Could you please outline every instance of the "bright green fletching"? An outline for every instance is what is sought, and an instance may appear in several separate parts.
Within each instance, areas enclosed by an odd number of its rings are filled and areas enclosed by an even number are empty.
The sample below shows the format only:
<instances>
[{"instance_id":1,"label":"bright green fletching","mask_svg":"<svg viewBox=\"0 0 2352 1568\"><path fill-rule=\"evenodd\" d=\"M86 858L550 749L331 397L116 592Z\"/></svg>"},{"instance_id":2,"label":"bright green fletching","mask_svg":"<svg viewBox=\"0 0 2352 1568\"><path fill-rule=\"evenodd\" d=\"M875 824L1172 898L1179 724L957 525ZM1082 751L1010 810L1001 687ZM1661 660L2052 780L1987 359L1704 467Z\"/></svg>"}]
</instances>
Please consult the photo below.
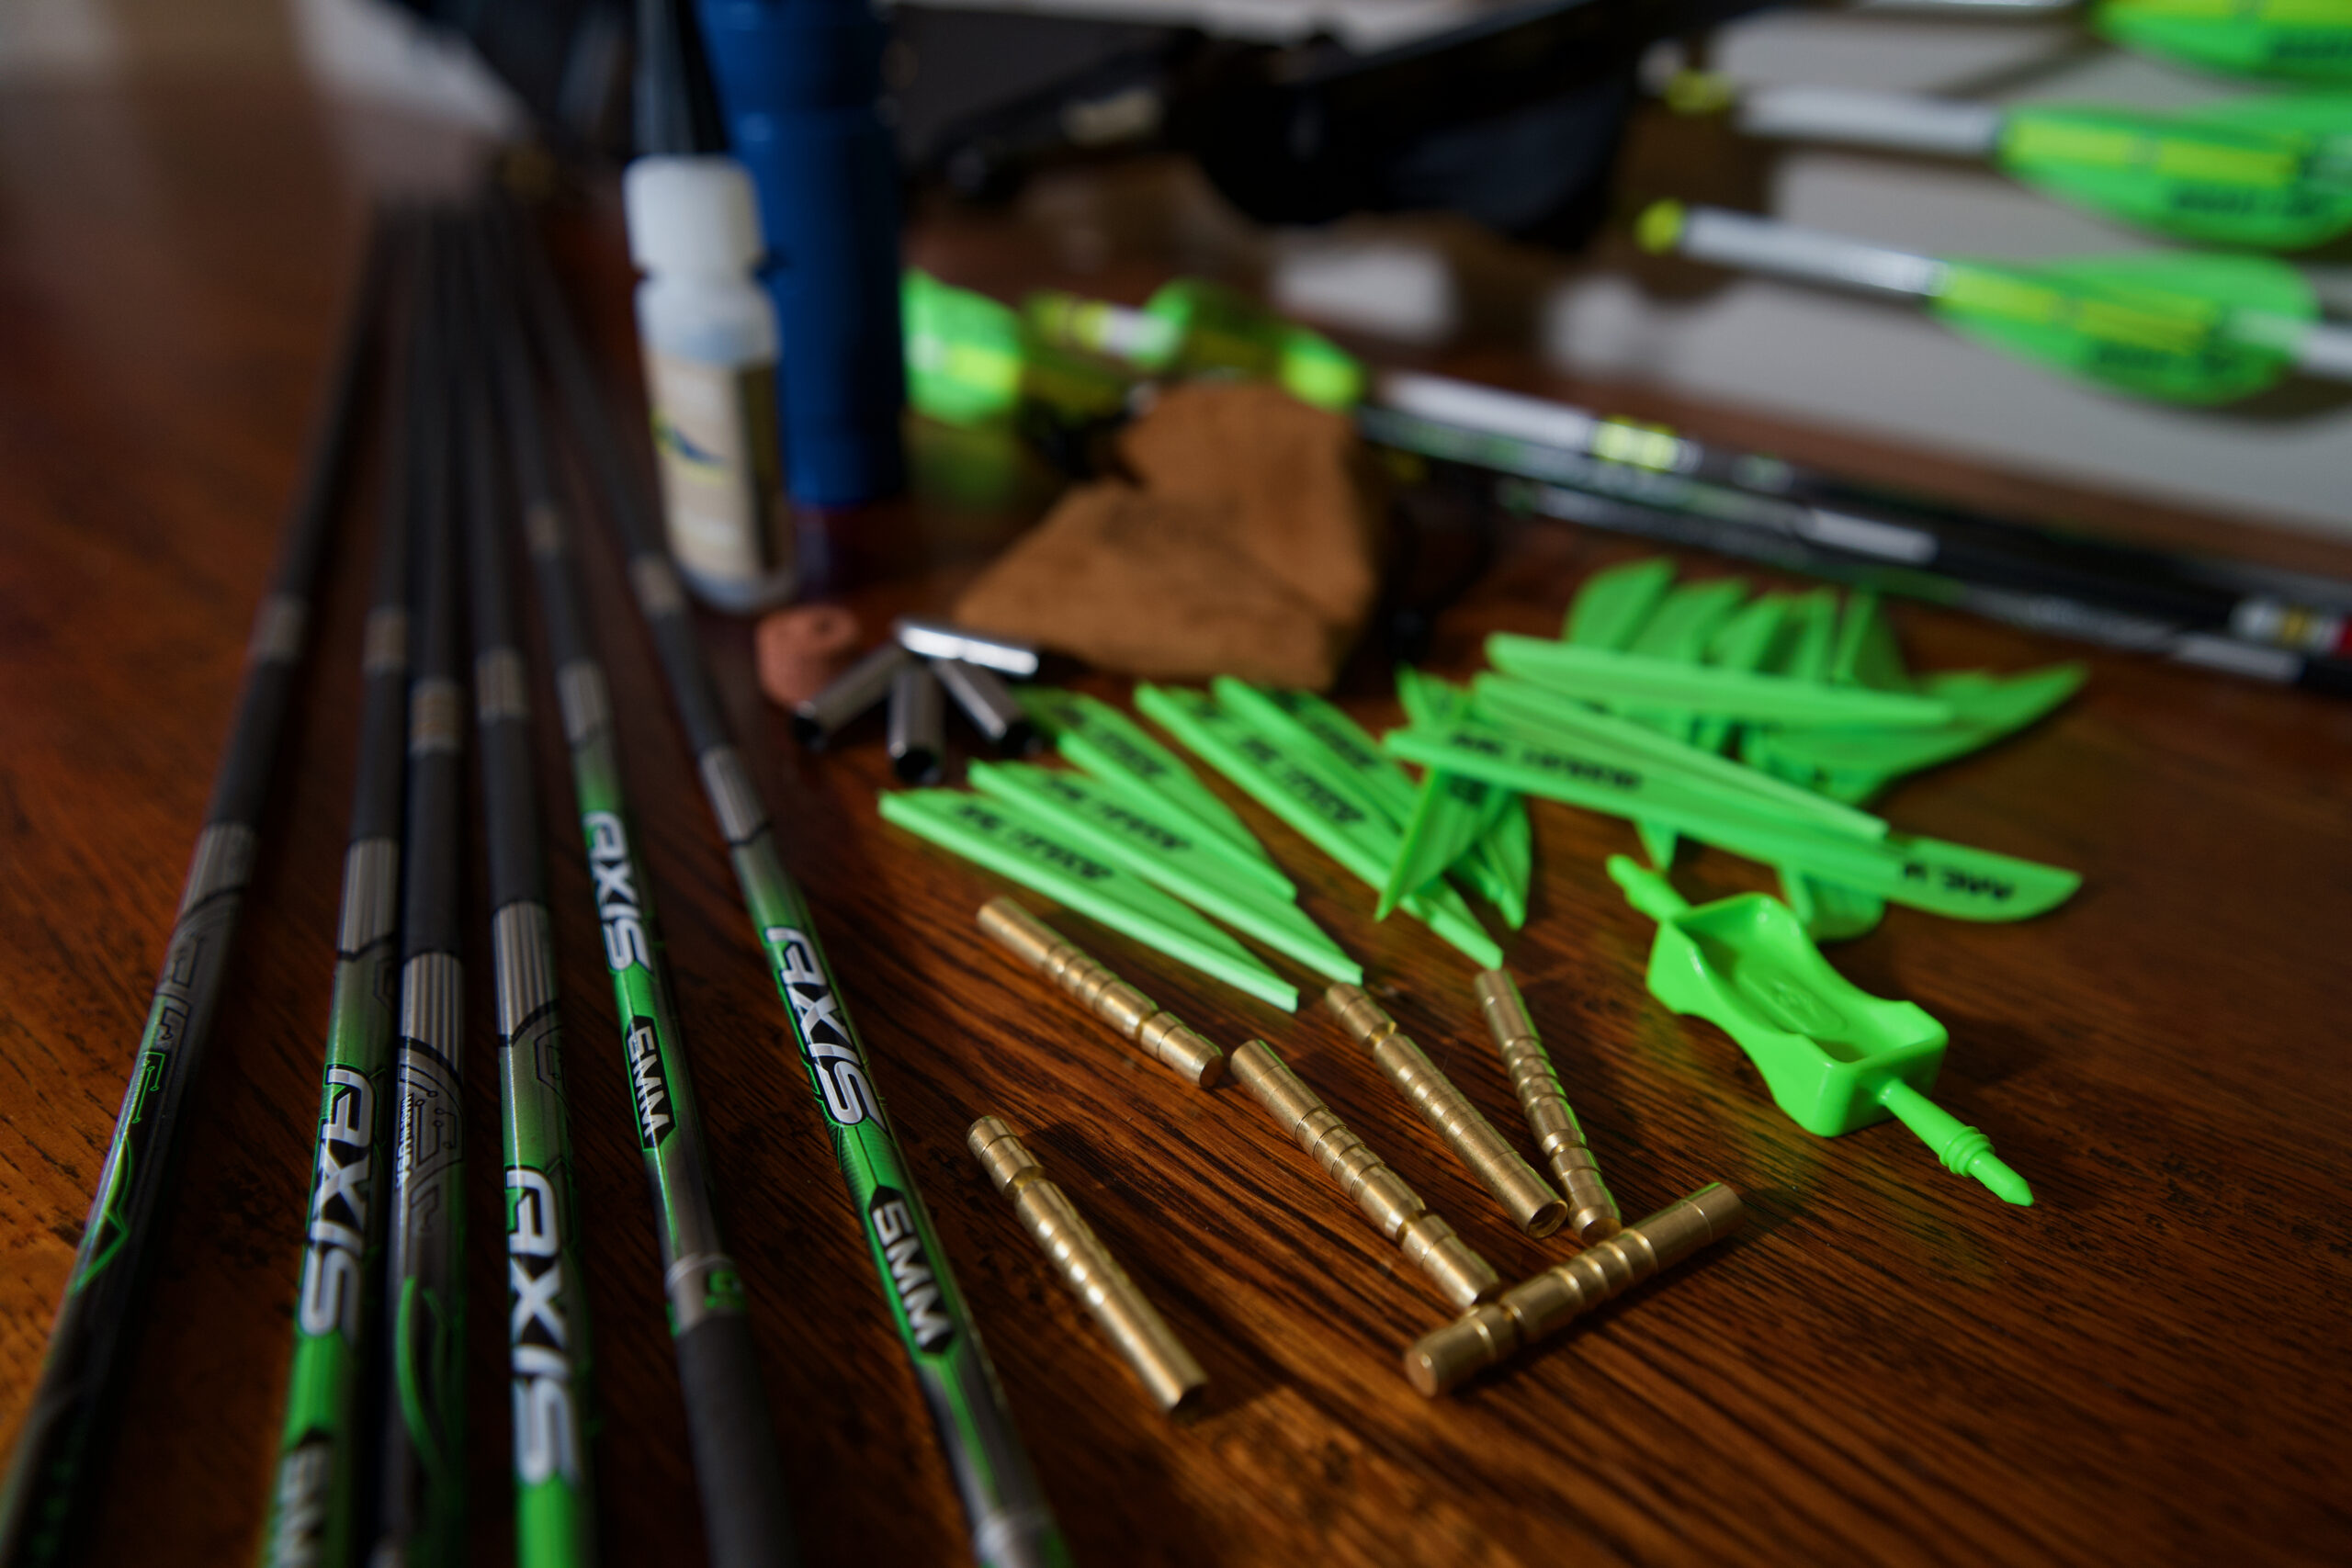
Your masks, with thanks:
<instances>
[{"instance_id":1,"label":"bright green fletching","mask_svg":"<svg viewBox=\"0 0 2352 1568\"><path fill-rule=\"evenodd\" d=\"M903 274L901 299L909 400L919 412L950 424L971 425L1010 419L1025 404L1038 405L1067 420L1080 421L1109 416L1124 406L1127 379L1110 367L1070 355L1038 340L1015 310L982 295L949 286L916 268Z\"/></svg>"},{"instance_id":2,"label":"bright green fletching","mask_svg":"<svg viewBox=\"0 0 2352 1568\"><path fill-rule=\"evenodd\" d=\"M1083 844L1206 913L1333 979L1359 983L1363 970L1292 902L1286 885L1279 893L1236 878L1231 862L1210 847L1180 812L1159 811L1084 776L1021 764L975 762L969 768L970 782L980 793L1047 817Z\"/></svg>"},{"instance_id":3,"label":"bright green fletching","mask_svg":"<svg viewBox=\"0 0 2352 1568\"><path fill-rule=\"evenodd\" d=\"M1771 753L1785 765L1783 777L1852 778L1872 774L1883 784L1904 775L1974 751L2043 717L2079 689L2087 673L2085 665L2067 663L2005 678L1964 671L1928 677L1923 690L1951 704L1957 716L1951 724L1928 729L1897 732L1860 729L1783 729L1771 738Z\"/></svg>"},{"instance_id":4,"label":"bright green fletching","mask_svg":"<svg viewBox=\"0 0 2352 1568\"><path fill-rule=\"evenodd\" d=\"M1834 667L1846 622L1839 616L1838 594L1821 588L1794 599L1788 604L1787 623L1772 651L1758 668L1808 681L1826 682ZM1874 931L1884 916L1885 901L1878 896L1812 876L1798 867L1784 864L1776 867L1785 897L1809 934L1816 941L1853 940ZM1781 779L1819 789L1821 782L1808 768L1785 761L1773 748L1778 738L1789 730L1749 728L1741 735L1741 756L1750 764ZM1849 804L1860 805L1871 796L1828 792Z\"/></svg>"},{"instance_id":5,"label":"bright green fletching","mask_svg":"<svg viewBox=\"0 0 2352 1568\"><path fill-rule=\"evenodd\" d=\"M1489 637L1486 649L1492 662L1504 671L1581 700L1619 705L1688 708L1695 712L1760 723L1862 724L1926 727L1950 721L1949 705L1925 697L1829 688L1758 672L1686 667L1624 652L1578 647L1498 632Z\"/></svg>"},{"instance_id":6,"label":"bright green fletching","mask_svg":"<svg viewBox=\"0 0 2352 1568\"><path fill-rule=\"evenodd\" d=\"M1132 786L1183 810L1228 844L1259 861L1271 863L1269 854L1239 818L1174 754L1120 710L1085 694L1027 685L1017 689L1022 706L1034 724L1053 739L1059 753L1074 765L1097 777Z\"/></svg>"},{"instance_id":7,"label":"bright green fletching","mask_svg":"<svg viewBox=\"0 0 2352 1568\"><path fill-rule=\"evenodd\" d=\"M2012 110L2004 120L1996 158L2009 173L2053 196L2185 240L2256 249L2290 251L2321 243L2352 227L2352 171L2342 144L2352 136L2352 96L2312 95L2286 113L2269 116L2235 106L2169 115L2097 107L2030 106Z\"/></svg>"},{"instance_id":8,"label":"bright green fletching","mask_svg":"<svg viewBox=\"0 0 2352 1568\"><path fill-rule=\"evenodd\" d=\"M1493 905L1514 931L1524 925L1532 872L1532 835L1523 802L1510 791L1433 768L1424 773L1396 856L1383 885L1376 917L1384 919L1402 897L1424 888L1430 880L1452 868ZM1401 666L1396 672L1399 699L1412 723L1438 725L1466 710L1466 695L1444 682Z\"/></svg>"},{"instance_id":9,"label":"bright green fletching","mask_svg":"<svg viewBox=\"0 0 2352 1568\"><path fill-rule=\"evenodd\" d=\"M1545 744L1467 723L1441 732L1391 731L1383 743L1398 756L1480 776L1527 793L1618 816L1655 818L1690 836L1748 858L1788 865L1906 905L1961 919L2010 921L2043 912L2070 897L2081 881L2074 873L1964 846L1893 834L1878 841L1844 835L1811 823L1733 808L1679 787L1678 781L1598 749Z\"/></svg>"},{"instance_id":10,"label":"bright green fletching","mask_svg":"<svg viewBox=\"0 0 2352 1568\"><path fill-rule=\"evenodd\" d=\"M1605 570L1587 579L1573 600L1563 625L1563 639L1580 646L1623 649L1630 646L1670 589L1676 572L1672 562L1665 558L1650 558Z\"/></svg>"},{"instance_id":11,"label":"bright green fletching","mask_svg":"<svg viewBox=\"0 0 2352 1568\"><path fill-rule=\"evenodd\" d=\"M1144 313L1168 322L1178 335L1177 367L1189 371L1222 371L1273 380L1300 400L1330 409L1349 410L1363 399L1365 378L1362 365L1327 339L1272 312L1249 296L1201 278L1179 277L1161 287L1144 306Z\"/></svg>"},{"instance_id":12,"label":"bright green fletching","mask_svg":"<svg viewBox=\"0 0 2352 1568\"><path fill-rule=\"evenodd\" d=\"M1623 649L1629 653L1685 664L1696 664L1704 657L1713 638L1748 596L1747 585L1737 578L1724 578L1673 588Z\"/></svg>"},{"instance_id":13,"label":"bright green fletching","mask_svg":"<svg viewBox=\"0 0 2352 1568\"><path fill-rule=\"evenodd\" d=\"M2251 341L2233 324L2240 310L2300 325L2317 321L2318 304L2308 284L2292 268L2267 257L2158 253L2028 264L1953 260L1930 309L1954 329L2000 349L2136 395L2190 404L2218 403L2248 396L2275 383L2293 367L2290 345Z\"/></svg>"},{"instance_id":14,"label":"bright green fletching","mask_svg":"<svg viewBox=\"0 0 2352 1568\"><path fill-rule=\"evenodd\" d=\"M1136 706L1367 885L1380 886L1399 849L1398 832L1359 803L1354 788L1289 755L1257 733L1235 721L1204 693L1139 684L1136 689ZM1400 908L1488 968L1500 964L1501 952L1455 892L1441 882L1400 901Z\"/></svg>"},{"instance_id":15,"label":"bright green fletching","mask_svg":"<svg viewBox=\"0 0 2352 1568\"><path fill-rule=\"evenodd\" d=\"M885 818L1143 942L1285 1010L1295 1010L1298 993L1233 939L1191 908L1082 844L1053 819L1012 804L948 789L883 793L878 805Z\"/></svg>"},{"instance_id":16,"label":"bright green fletching","mask_svg":"<svg viewBox=\"0 0 2352 1568\"><path fill-rule=\"evenodd\" d=\"M1533 845L1532 823L1524 800L1512 792L1503 801L1493 828L1481 839L1480 848L1493 865L1499 879L1499 894L1487 895L1513 931L1523 927L1527 919L1529 890L1532 883Z\"/></svg>"},{"instance_id":17,"label":"bright green fletching","mask_svg":"<svg viewBox=\"0 0 2352 1568\"><path fill-rule=\"evenodd\" d=\"M1385 878L1381 883L1375 919L1385 919L1403 897L1422 891L1476 846L1481 838L1485 810L1494 796L1506 792L1486 782L1432 767L1425 774Z\"/></svg>"},{"instance_id":18,"label":"bright green fletching","mask_svg":"<svg viewBox=\"0 0 2352 1568\"><path fill-rule=\"evenodd\" d=\"M1395 825L1402 825L1414 808L1416 790L1411 777L1391 758L1381 751L1375 739L1339 708L1310 693L1260 688L1229 676L1216 676L1211 685L1217 705L1233 719L1281 746L1292 749L1320 772L1339 777L1353 787L1362 802Z\"/></svg>"},{"instance_id":19,"label":"bright green fletching","mask_svg":"<svg viewBox=\"0 0 2352 1568\"><path fill-rule=\"evenodd\" d=\"M2332 83L2352 83L2352 5L2343 0L2104 0L2094 14L2094 27L2106 38L2127 48L2230 73Z\"/></svg>"},{"instance_id":20,"label":"bright green fletching","mask_svg":"<svg viewBox=\"0 0 2352 1568\"><path fill-rule=\"evenodd\" d=\"M1976 1178L2007 1201L2030 1205L2032 1195L2021 1178L1992 1154L1990 1140L1949 1115L1926 1097L1940 1068L1949 1037L1944 1027L1915 1004L1871 997L1831 969L1787 908L1761 894L1746 894L1693 908L1663 879L1615 855L1606 867L1634 907L1658 922L1647 978L1652 994L1678 1013L1703 1016L1731 1035L1759 1070L1779 1106L1810 1134L1838 1136L1896 1116L1922 1138L1951 1172Z\"/></svg>"},{"instance_id":21,"label":"bright green fletching","mask_svg":"<svg viewBox=\"0 0 2352 1568\"><path fill-rule=\"evenodd\" d=\"M1747 597L1747 583L1735 578L1682 585L1668 592L1626 647L1627 653L1683 665L1702 663L1714 637ZM1640 708L1626 710L1627 719L1679 739L1692 735L1701 721L1697 715L1682 711ZM1672 865L1679 836L1665 825L1645 821L1635 826L1654 865L1663 868Z\"/></svg>"},{"instance_id":22,"label":"bright green fletching","mask_svg":"<svg viewBox=\"0 0 2352 1568\"><path fill-rule=\"evenodd\" d=\"M1474 687L1471 716L1498 730L1524 733L1580 747L1589 753L1635 759L1638 765L1674 773L1684 789L1719 795L1736 808L1786 813L1822 825L1825 829L1869 839L1884 838L1888 828L1883 820L1753 768L1699 749L1633 721L1591 709L1536 686L1483 674Z\"/></svg>"}]
</instances>

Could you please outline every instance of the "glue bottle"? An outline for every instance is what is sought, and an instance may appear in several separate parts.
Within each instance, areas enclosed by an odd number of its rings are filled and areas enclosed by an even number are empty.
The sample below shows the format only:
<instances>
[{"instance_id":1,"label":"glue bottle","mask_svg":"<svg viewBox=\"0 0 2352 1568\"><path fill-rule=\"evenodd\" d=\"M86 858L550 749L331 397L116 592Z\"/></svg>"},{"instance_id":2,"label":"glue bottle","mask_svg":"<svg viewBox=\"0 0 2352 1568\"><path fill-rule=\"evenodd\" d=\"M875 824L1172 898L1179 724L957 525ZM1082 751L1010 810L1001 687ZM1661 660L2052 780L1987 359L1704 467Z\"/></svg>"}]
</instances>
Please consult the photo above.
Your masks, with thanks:
<instances>
[{"instance_id":1,"label":"glue bottle","mask_svg":"<svg viewBox=\"0 0 2352 1568\"><path fill-rule=\"evenodd\" d=\"M637 157L624 172L623 197L632 261L646 275L635 296L669 545L683 580L697 598L734 613L765 608L790 596L797 580L793 517L785 491L776 404L779 333L774 306L755 273L766 254L753 186L743 166L726 152L689 14L680 0L641 3Z\"/></svg>"}]
</instances>

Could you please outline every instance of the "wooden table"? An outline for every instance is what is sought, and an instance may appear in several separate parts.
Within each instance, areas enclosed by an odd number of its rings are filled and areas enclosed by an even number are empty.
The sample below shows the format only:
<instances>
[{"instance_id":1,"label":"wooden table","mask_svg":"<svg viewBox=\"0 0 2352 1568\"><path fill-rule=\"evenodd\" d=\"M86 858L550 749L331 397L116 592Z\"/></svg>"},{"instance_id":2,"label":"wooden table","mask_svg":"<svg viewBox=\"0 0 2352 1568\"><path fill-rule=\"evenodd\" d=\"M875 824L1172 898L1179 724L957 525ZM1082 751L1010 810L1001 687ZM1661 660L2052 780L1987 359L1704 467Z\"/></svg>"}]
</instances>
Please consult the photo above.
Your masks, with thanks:
<instances>
[{"instance_id":1,"label":"wooden table","mask_svg":"<svg viewBox=\"0 0 2352 1568\"><path fill-rule=\"evenodd\" d=\"M1984 1129L2040 1196L2007 1210L1894 1126L1817 1141L1780 1114L1712 1027L1677 1021L1642 984L1650 930L1599 868L1623 825L1538 807L1540 877L1511 955L1600 1156L1630 1213L1714 1179L1746 1195L1746 1234L1458 1396L1426 1402L1398 1374L1400 1348L1446 1315L1438 1301L1234 1089L1199 1092L1135 1059L1012 967L974 929L978 904L1004 889L878 820L871 734L823 757L797 752L751 682L748 630L713 619L708 646L876 1059L875 1069L1078 1560L1091 1563L2342 1562L2352 1549L2341 1445L2352 1314L2352 707L2132 659L2093 654L2087 689L2021 739L1905 784L1888 808L1900 827L2080 868L2080 897L2053 917L1973 927L1897 909L1838 964L1871 991L1917 999L1951 1030L1939 1098ZM112 1123L359 231L355 161L415 164L435 152L421 129L269 84L0 96L0 1436L13 1439ZM284 1371L352 743L364 551L337 558L107 1483L100 1561L234 1562L252 1550ZM601 554L590 586L612 648L630 784L639 806L808 1559L813 1564L959 1562L966 1552L956 1498L889 1325L802 1077L643 644ZM554 882L604 1427L597 1455L609 1562L693 1562L700 1534L655 1280L652 1233L577 844L559 835ZM1216 1039L1270 1039L1509 1278L1565 1256L1514 1234L1377 1075L1315 1010L1295 1019L1064 915L1062 926ZM962 1146L975 1115L1011 1119L1159 1304L1214 1379L1191 1425L1162 1420L1050 1276ZM1364 891L1252 804L1239 806L1305 889L1307 908L1365 962L1403 1022L1502 1127L1519 1124L1468 998L1468 965L1402 920L1373 924ZM926 436L917 498L837 522L868 615L941 605L1043 493L1034 477L973 501L965 443ZM1730 439L1773 439L1789 455L2352 573L2352 551L2086 497L1821 433L1676 410ZM500 1219L485 1156L473 1210L472 1503L479 1560L508 1553ZM1623 547L1541 525L1440 623L1434 665L1461 673L1492 628L1553 628L1577 581ZM917 254L959 279L1005 290L1059 276L1021 225L925 219ZM1957 616L1905 608L1897 616L1915 663L2016 669L2081 650ZM616 353L627 340L608 208L576 244ZM1680 874L1692 895L1765 884L1719 852ZM1342 694L1377 726L1394 719L1379 681L1360 674ZM1131 294L1152 280L1148 257L1098 286ZM476 1049L480 1124L493 1094L486 1045Z\"/></svg>"}]
</instances>

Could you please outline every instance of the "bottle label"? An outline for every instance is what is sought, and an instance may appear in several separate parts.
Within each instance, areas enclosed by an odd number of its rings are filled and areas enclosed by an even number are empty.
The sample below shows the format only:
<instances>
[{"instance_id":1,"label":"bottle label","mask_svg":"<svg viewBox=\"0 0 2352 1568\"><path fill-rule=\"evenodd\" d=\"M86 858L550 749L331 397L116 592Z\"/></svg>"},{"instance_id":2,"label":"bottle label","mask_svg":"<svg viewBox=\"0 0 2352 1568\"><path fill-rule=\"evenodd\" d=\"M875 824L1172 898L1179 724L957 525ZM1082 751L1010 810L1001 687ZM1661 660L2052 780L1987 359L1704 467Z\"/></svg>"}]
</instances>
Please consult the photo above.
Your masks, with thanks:
<instances>
[{"instance_id":1,"label":"bottle label","mask_svg":"<svg viewBox=\"0 0 2352 1568\"><path fill-rule=\"evenodd\" d=\"M671 549L681 568L693 577L753 584L792 564L791 516L782 491L773 364L718 365L655 352L649 355L653 423Z\"/></svg>"}]
</instances>

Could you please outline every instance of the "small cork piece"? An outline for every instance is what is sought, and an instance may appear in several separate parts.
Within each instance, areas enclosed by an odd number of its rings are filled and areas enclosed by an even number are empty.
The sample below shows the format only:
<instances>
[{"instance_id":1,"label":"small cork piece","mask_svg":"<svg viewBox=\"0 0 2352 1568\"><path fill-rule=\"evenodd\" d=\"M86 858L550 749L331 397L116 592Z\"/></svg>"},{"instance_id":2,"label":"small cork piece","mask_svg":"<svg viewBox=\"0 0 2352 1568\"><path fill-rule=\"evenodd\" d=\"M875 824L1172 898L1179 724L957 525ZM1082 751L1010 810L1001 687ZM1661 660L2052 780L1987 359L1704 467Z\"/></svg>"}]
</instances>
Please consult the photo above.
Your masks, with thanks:
<instances>
[{"instance_id":1,"label":"small cork piece","mask_svg":"<svg viewBox=\"0 0 2352 1568\"><path fill-rule=\"evenodd\" d=\"M761 619L754 632L755 663L762 690L773 701L789 708L815 697L838 674L846 658L858 645L862 627L855 614L838 604L812 604L779 610Z\"/></svg>"}]
</instances>

